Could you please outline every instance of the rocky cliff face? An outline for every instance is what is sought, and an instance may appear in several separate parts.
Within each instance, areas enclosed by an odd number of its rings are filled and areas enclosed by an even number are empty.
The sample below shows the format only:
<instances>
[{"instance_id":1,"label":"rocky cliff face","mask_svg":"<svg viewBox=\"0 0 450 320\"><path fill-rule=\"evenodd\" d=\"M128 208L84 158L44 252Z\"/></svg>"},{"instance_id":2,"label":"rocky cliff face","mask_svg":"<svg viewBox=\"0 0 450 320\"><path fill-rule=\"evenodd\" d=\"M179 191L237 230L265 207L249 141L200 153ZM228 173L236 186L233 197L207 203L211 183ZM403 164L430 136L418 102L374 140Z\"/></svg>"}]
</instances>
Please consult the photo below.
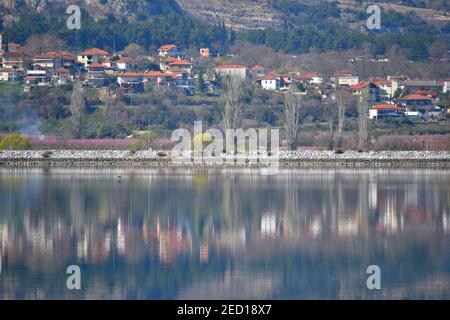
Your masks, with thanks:
<instances>
[{"instance_id":1,"label":"rocky cliff face","mask_svg":"<svg viewBox=\"0 0 450 320\"><path fill-rule=\"evenodd\" d=\"M219 23L224 22L227 26L237 30L242 29L260 29L281 27L284 23L284 19L283 15L272 8L268 0L181 0L177 0L181 8L193 17L206 22L215 23Z\"/></svg>"},{"instance_id":2,"label":"rocky cliff face","mask_svg":"<svg viewBox=\"0 0 450 320\"><path fill-rule=\"evenodd\" d=\"M281 12L276 9L276 0L0 0L0 19L11 20L17 17L18 13L28 10L36 10L40 12L46 12L50 9L57 7L65 8L72 4L79 4L88 11L91 16L96 19L102 18L108 15L113 15L117 18L144 19L155 14L166 14L170 12L189 15L199 20L209 23L224 23L235 30L250 29L278 28L283 26L286 20L291 18L289 12ZM341 10L356 9L376 3L387 10L392 10L404 13L413 12L427 21L449 21L448 11L439 7L438 10L415 7L405 6L401 0L383 0L375 1L363 0L362 4L354 0L334 0ZM317 0L292 0L296 3L306 4L317 3ZM345 17L351 20L355 17Z\"/></svg>"},{"instance_id":3,"label":"rocky cliff face","mask_svg":"<svg viewBox=\"0 0 450 320\"><path fill-rule=\"evenodd\" d=\"M60 7L64 8L74 4L78 4L87 10L91 17L96 19L104 17L111 14L117 18L123 18L125 17L133 19L140 17L145 17L156 14L162 14L170 12L182 13L182 9L178 5L175 0L0 0L0 16L4 15L5 19L16 17L19 12L27 10L35 10L39 12L43 12L47 11L51 8Z\"/></svg>"}]
</instances>

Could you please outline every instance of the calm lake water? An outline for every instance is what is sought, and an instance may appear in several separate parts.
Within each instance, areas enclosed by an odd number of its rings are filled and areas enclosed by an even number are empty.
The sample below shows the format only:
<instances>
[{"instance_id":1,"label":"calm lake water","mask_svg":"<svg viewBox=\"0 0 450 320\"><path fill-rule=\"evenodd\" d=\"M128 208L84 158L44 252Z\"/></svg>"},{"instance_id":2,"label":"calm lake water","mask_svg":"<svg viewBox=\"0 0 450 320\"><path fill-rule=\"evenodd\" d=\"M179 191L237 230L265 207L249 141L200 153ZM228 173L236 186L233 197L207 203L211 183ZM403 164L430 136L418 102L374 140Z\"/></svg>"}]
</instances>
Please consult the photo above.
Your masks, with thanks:
<instances>
[{"instance_id":1,"label":"calm lake water","mask_svg":"<svg viewBox=\"0 0 450 320\"><path fill-rule=\"evenodd\" d=\"M306 299L450 299L450 170L327 169L283 169L277 176L264 176L256 169L233 170L229 169L202 170L169 169L0 169L0 299ZM81 269L81 291L71 291L66 288L66 270L69 265L78 265ZM371 291L366 286L368 265L378 265L381 269L382 289Z\"/></svg>"}]
</instances>

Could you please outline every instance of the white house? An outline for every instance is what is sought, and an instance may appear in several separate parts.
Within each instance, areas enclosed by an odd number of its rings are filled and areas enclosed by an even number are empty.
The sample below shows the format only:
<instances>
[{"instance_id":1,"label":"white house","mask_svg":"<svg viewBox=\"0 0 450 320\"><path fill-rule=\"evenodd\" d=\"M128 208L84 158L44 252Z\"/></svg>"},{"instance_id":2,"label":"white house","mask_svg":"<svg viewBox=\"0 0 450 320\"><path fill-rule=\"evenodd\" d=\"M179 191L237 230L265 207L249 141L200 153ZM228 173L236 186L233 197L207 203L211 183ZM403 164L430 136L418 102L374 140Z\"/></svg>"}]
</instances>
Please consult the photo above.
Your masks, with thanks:
<instances>
[{"instance_id":1,"label":"white house","mask_svg":"<svg viewBox=\"0 0 450 320\"><path fill-rule=\"evenodd\" d=\"M249 79L250 75L248 67L240 65L223 65L215 67L215 71L219 76L224 77L236 77L245 80Z\"/></svg>"},{"instance_id":2,"label":"white house","mask_svg":"<svg viewBox=\"0 0 450 320\"><path fill-rule=\"evenodd\" d=\"M128 58L124 57L121 57L123 58L120 58L116 61L114 61L115 68L120 71L128 71L130 68L130 61Z\"/></svg>"},{"instance_id":3,"label":"white house","mask_svg":"<svg viewBox=\"0 0 450 320\"><path fill-rule=\"evenodd\" d=\"M450 92L450 78L446 79L443 82L443 93L447 93Z\"/></svg>"},{"instance_id":4,"label":"white house","mask_svg":"<svg viewBox=\"0 0 450 320\"><path fill-rule=\"evenodd\" d=\"M131 84L138 84L143 83L144 79L144 75L143 73L133 72L125 72L127 73L122 73L117 76L117 81L120 86Z\"/></svg>"},{"instance_id":5,"label":"white house","mask_svg":"<svg viewBox=\"0 0 450 320\"><path fill-rule=\"evenodd\" d=\"M261 87L265 90L269 90L273 91L280 90L281 86L281 78L274 75L267 75L269 76L262 77L256 80L256 82L260 84Z\"/></svg>"},{"instance_id":6,"label":"white house","mask_svg":"<svg viewBox=\"0 0 450 320\"><path fill-rule=\"evenodd\" d=\"M372 119L376 119L384 117L396 117L404 115L404 109L400 108L393 104L379 104L372 106L369 110L369 118Z\"/></svg>"},{"instance_id":7,"label":"white house","mask_svg":"<svg viewBox=\"0 0 450 320\"><path fill-rule=\"evenodd\" d=\"M19 74L15 69L9 68L2 68L4 69L0 69L0 81L3 82L13 82L19 80L20 75Z\"/></svg>"},{"instance_id":8,"label":"white house","mask_svg":"<svg viewBox=\"0 0 450 320\"><path fill-rule=\"evenodd\" d=\"M80 53L77 57L77 61L78 61L84 64L85 68L89 67L88 66L88 65L101 63L103 59L105 59L109 54L109 53L103 50L97 48L93 48Z\"/></svg>"}]
</instances>

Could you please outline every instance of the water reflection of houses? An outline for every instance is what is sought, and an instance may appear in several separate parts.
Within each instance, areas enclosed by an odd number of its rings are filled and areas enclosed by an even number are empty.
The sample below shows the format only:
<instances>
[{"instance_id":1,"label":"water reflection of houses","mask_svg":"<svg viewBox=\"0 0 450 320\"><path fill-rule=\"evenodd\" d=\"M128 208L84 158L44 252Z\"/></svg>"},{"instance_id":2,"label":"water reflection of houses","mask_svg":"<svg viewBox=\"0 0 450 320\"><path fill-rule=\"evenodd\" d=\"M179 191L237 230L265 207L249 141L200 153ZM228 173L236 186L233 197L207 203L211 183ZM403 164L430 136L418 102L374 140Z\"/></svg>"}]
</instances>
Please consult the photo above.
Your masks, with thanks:
<instances>
[{"instance_id":1,"label":"water reflection of houses","mask_svg":"<svg viewBox=\"0 0 450 320\"><path fill-rule=\"evenodd\" d=\"M288 250L316 255L350 255L364 257L367 249L383 245L383 250L394 257L400 252L399 248L410 248L413 241L428 246L435 244L433 237L449 230L450 191L447 184L439 183L439 179L448 183L448 176L434 175L430 178L417 175L418 183L403 181L392 172L331 170L323 172L312 170L266 178L254 176L235 176L229 179L209 176L202 179L201 188L198 181L187 177L176 184L180 205L175 205L172 196L150 189L158 183L164 187L171 184L172 180L162 182L154 179L131 181L131 178L109 184L111 188L96 194L96 202L86 200L91 189L81 181L71 183L67 201L68 213L55 207L44 213L36 211L31 200L23 205L14 221L0 216L0 257L0 276L11 271L11 267L23 265L32 273L59 270L76 261L96 266L111 264L116 259L135 264L150 260L154 265L179 267L189 259L189 263L198 263L207 268L221 257L242 262L281 255ZM139 185L126 193L129 184ZM205 195L215 197L209 202L204 201ZM211 196L211 187L221 191ZM250 188L257 181L259 188Z\"/></svg>"}]
</instances>

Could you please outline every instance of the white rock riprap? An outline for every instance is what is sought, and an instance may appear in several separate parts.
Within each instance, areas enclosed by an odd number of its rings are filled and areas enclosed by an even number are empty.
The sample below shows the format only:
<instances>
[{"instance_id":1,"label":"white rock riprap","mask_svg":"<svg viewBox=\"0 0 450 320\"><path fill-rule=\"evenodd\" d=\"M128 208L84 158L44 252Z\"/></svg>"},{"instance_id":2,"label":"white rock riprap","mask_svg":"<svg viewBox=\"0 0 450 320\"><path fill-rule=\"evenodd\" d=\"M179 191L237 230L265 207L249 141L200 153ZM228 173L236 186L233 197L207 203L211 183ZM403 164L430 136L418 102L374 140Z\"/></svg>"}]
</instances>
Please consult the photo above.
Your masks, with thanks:
<instances>
[{"instance_id":1,"label":"white rock riprap","mask_svg":"<svg viewBox=\"0 0 450 320\"><path fill-rule=\"evenodd\" d=\"M211 155L204 154L201 161L190 161L192 155L184 153L185 160L180 164L172 160L170 151L141 151L133 152L121 150L102 150L94 151L62 150L42 151L35 150L31 151L0 151L0 166L32 166L36 165L61 166L77 165L82 166L135 166L150 166L154 165L163 166L215 166L219 165L250 166L262 166L269 161L254 151L246 156L236 156L232 154L222 154L222 161L211 161ZM363 166L410 167L414 166L421 167L441 167L450 168L450 151L400 151L364 152L348 151L341 153L330 151L280 151L279 156L279 162L281 166ZM273 163L277 158L270 157L269 162Z\"/></svg>"}]
</instances>

